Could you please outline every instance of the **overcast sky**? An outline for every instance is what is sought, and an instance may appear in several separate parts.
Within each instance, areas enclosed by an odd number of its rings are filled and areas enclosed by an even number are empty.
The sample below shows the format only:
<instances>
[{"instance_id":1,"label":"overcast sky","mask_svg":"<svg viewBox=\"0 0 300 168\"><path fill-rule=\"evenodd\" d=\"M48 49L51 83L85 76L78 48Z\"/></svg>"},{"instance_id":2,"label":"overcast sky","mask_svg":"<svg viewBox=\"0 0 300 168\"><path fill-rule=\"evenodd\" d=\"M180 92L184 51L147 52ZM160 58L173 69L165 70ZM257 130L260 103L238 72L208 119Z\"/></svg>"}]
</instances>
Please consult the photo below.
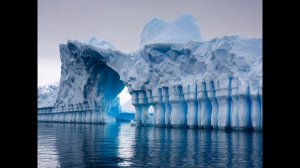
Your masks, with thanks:
<instances>
[{"instance_id":1,"label":"overcast sky","mask_svg":"<svg viewBox=\"0 0 300 168\"><path fill-rule=\"evenodd\" d=\"M172 21L182 13L190 13L200 22L200 31L204 40L209 40L215 37L221 37L225 35L239 34L244 37L262 37L262 0L38 0L38 85L42 85L54 82L58 82L60 77L60 66L59 49L58 47L60 43L66 43L68 39L84 41L92 36L106 40L120 50L127 52L135 51L138 47L140 42L140 36L144 25L154 17L160 18L166 21Z\"/></svg>"}]
</instances>

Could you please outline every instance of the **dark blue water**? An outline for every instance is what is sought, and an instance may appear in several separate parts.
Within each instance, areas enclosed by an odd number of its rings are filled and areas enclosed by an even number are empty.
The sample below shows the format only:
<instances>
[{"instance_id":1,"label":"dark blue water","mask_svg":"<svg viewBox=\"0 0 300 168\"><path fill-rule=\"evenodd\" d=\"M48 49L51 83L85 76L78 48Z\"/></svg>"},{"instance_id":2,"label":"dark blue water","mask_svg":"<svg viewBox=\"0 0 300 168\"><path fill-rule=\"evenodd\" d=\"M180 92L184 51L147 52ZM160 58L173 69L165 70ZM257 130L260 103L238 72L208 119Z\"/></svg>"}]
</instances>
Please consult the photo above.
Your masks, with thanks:
<instances>
[{"instance_id":1,"label":"dark blue water","mask_svg":"<svg viewBox=\"0 0 300 168\"><path fill-rule=\"evenodd\" d=\"M38 167L63 167L70 168L101 167L200 167L262 167L262 159L263 155L262 148L262 132L232 132L191 129L185 129L173 128L173 129L149 127L132 127L127 123L118 123L109 125L76 124L50 123L38 123Z\"/></svg>"}]
</instances>

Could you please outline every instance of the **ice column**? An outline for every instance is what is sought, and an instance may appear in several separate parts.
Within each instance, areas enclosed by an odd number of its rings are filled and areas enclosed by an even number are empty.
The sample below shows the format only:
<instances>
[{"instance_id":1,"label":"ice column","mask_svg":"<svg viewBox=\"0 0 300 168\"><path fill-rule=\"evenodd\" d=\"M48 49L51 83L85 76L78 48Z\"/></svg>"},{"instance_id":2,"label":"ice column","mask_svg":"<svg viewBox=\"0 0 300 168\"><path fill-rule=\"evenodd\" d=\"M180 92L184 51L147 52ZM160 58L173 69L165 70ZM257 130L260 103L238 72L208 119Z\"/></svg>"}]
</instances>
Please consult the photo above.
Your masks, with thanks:
<instances>
[{"instance_id":1,"label":"ice column","mask_svg":"<svg viewBox=\"0 0 300 168\"><path fill-rule=\"evenodd\" d=\"M196 84L192 84L194 85L188 85L183 87L184 99L187 103L187 124L189 128L196 128L197 126L197 89L196 91L197 87Z\"/></svg>"},{"instance_id":2,"label":"ice column","mask_svg":"<svg viewBox=\"0 0 300 168\"><path fill-rule=\"evenodd\" d=\"M239 129L248 129L250 126L250 122L251 118L250 115L251 105L251 101L249 95L249 90L250 92L249 85L245 83L240 83L239 81L238 94L238 111L239 125Z\"/></svg>"},{"instance_id":3,"label":"ice column","mask_svg":"<svg viewBox=\"0 0 300 168\"><path fill-rule=\"evenodd\" d=\"M259 93L259 86L255 87L251 87L250 89L251 105L251 120L252 128L255 130L260 130L262 128L261 125L261 103Z\"/></svg>"},{"instance_id":4,"label":"ice column","mask_svg":"<svg viewBox=\"0 0 300 168\"><path fill-rule=\"evenodd\" d=\"M218 107L219 109L218 103L216 98L216 94L214 82L212 81L210 81L208 86L207 89L208 98L210 99L211 105L211 119L210 117L211 123L211 127L216 128L217 128L218 124Z\"/></svg>"},{"instance_id":5,"label":"ice column","mask_svg":"<svg viewBox=\"0 0 300 168\"><path fill-rule=\"evenodd\" d=\"M84 102L81 104L82 110L82 112L81 119L84 124L86 121L86 102Z\"/></svg>"},{"instance_id":6,"label":"ice column","mask_svg":"<svg viewBox=\"0 0 300 168\"><path fill-rule=\"evenodd\" d=\"M57 109L56 105L54 108L53 106L53 111L51 115L51 121L49 117L49 121L54 122L54 114L56 113Z\"/></svg>"},{"instance_id":7,"label":"ice column","mask_svg":"<svg viewBox=\"0 0 300 168\"><path fill-rule=\"evenodd\" d=\"M57 113L56 111L55 116L54 119L55 117L55 122L59 122L59 118L60 108L61 107L57 106Z\"/></svg>"},{"instance_id":8,"label":"ice column","mask_svg":"<svg viewBox=\"0 0 300 168\"><path fill-rule=\"evenodd\" d=\"M153 98L152 90L147 90L146 93L148 101L149 107L152 105L154 109L154 110L152 118L152 125L155 125L156 121L156 112L154 107Z\"/></svg>"},{"instance_id":9,"label":"ice column","mask_svg":"<svg viewBox=\"0 0 300 168\"><path fill-rule=\"evenodd\" d=\"M263 103L263 99L262 84L262 80L259 80L259 93L260 107L261 121L260 126L261 124L261 129L263 129L263 107L262 109Z\"/></svg>"},{"instance_id":10,"label":"ice column","mask_svg":"<svg viewBox=\"0 0 300 168\"><path fill-rule=\"evenodd\" d=\"M74 106L75 105L71 104L71 122L75 122L75 115L74 110Z\"/></svg>"},{"instance_id":11,"label":"ice column","mask_svg":"<svg viewBox=\"0 0 300 168\"><path fill-rule=\"evenodd\" d=\"M63 117L64 111L63 106L60 106L60 111L58 115L59 115L58 118L59 123L60 122L64 122L64 115Z\"/></svg>"},{"instance_id":12,"label":"ice column","mask_svg":"<svg viewBox=\"0 0 300 168\"><path fill-rule=\"evenodd\" d=\"M99 106L95 100L94 105L93 111L95 116L94 122L97 123L106 123L113 122L112 116L108 115L110 114L105 113L106 110L110 110L108 109L104 109L104 106L103 106L99 108Z\"/></svg>"},{"instance_id":13,"label":"ice column","mask_svg":"<svg viewBox=\"0 0 300 168\"><path fill-rule=\"evenodd\" d=\"M91 123L96 123L97 121L96 114L97 116L96 111L96 107L95 102L96 101L92 102L92 106L91 117Z\"/></svg>"},{"instance_id":14,"label":"ice column","mask_svg":"<svg viewBox=\"0 0 300 168\"><path fill-rule=\"evenodd\" d=\"M75 118L76 122L81 122L81 111L79 109L79 103L77 103L76 106L76 117Z\"/></svg>"},{"instance_id":15,"label":"ice column","mask_svg":"<svg viewBox=\"0 0 300 168\"><path fill-rule=\"evenodd\" d=\"M146 94L148 105L152 105L153 103L152 91L150 90L146 90Z\"/></svg>"},{"instance_id":16,"label":"ice column","mask_svg":"<svg viewBox=\"0 0 300 168\"><path fill-rule=\"evenodd\" d=\"M170 119L171 111L171 106L169 100L169 94L168 89L167 87L163 87L162 90L162 101L164 105L165 109L165 125L166 127L170 127L171 125Z\"/></svg>"},{"instance_id":17,"label":"ice column","mask_svg":"<svg viewBox=\"0 0 300 168\"><path fill-rule=\"evenodd\" d=\"M65 110L64 115L64 121L67 122L68 122L68 118L69 106L67 105L65 105L65 109L64 112Z\"/></svg>"},{"instance_id":18,"label":"ice column","mask_svg":"<svg viewBox=\"0 0 300 168\"><path fill-rule=\"evenodd\" d=\"M85 122L89 122L90 120L90 115L89 111L90 107L88 102L86 102L85 107L86 111L85 109Z\"/></svg>"},{"instance_id":19,"label":"ice column","mask_svg":"<svg viewBox=\"0 0 300 168\"><path fill-rule=\"evenodd\" d=\"M56 111L53 116L53 122L57 122L58 121L58 117L57 112L58 114L59 110L58 106L56 106Z\"/></svg>"},{"instance_id":20,"label":"ice column","mask_svg":"<svg viewBox=\"0 0 300 168\"><path fill-rule=\"evenodd\" d=\"M141 125L142 124L141 121L141 112L140 108L138 104L138 93L136 92L132 92L130 93L132 97L132 103L134 107L135 105L135 121L137 126Z\"/></svg>"},{"instance_id":21,"label":"ice column","mask_svg":"<svg viewBox=\"0 0 300 168\"><path fill-rule=\"evenodd\" d=\"M230 128L231 102L231 80L230 78L226 78L224 79L218 80L218 84L216 90L216 96L218 103L219 107L218 118L218 128L223 129L225 129Z\"/></svg>"},{"instance_id":22,"label":"ice column","mask_svg":"<svg viewBox=\"0 0 300 168\"><path fill-rule=\"evenodd\" d=\"M81 123L85 122L85 114L84 107L84 103L79 103L79 109L81 114L80 117L80 121Z\"/></svg>"},{"instance_id":23,"label":"ice column","mask_svg":"<svg viewBox=\"0 0 300 168\"><path fill-rule=\"evenodd\" d=\"M52 122L53 120L53 113L55 109L53 106L51 114L48 114L46 118L46 120Z\"/></svg>"},{"instance_id":24,"label":"ice column","mask_svg":"<svg viewBox=\"0 0 300 168\"><path fill-rule=\"evenodd\" d=\"M175 86L177 85L170 87L169 98L171 105L171 114L170 118L171 124L173 127L186 127L187 125L187 118L186 113L187 115L186 109L186 105L183 98L183 94L182 87L180 86Z\"/></svg>"},{"instance_id":25,"label":"ice column","mask_svg":"<svg viewBox=\"0 0 300 168\"><path fill-rule=\"evenodd\" d=\"M152 121L149 115L148 110L149 107L145 91L139 91L138 94L138 105L140 106L141 114L141 121L144 126L146 126L152 124Z\"/></svg>"},{"instance_id":26,"label":"ice column","mask_svg":"<svg viewBox=\"0 0 300 168\"><path fill-rule=\"evenodd\" d=\"M152 90L153 101L155 112L156 112L155 116L154 120L155 118L155 125L159 127L161 127L165 125L165 110L164 105L162 101L162 92L160 88L155 88L153 89Z\"/></svg>"},{"instance_id":27,"label":"ice column","mask_svg":"<svg viewBox=\"0 0 300 168\"><path fill-rule=\"evenodd\" d=\"M239 124L238 113L238 108L239 104L238 99L238 80L239 79L235 78L231 80L231 95L232 99L231 116L231 128L234 129L238 129Z\"/></svg>"},{"instance_id":28,"label":"ice column","mask_svg":"<svg viewBox=\"0 0 300 168\"><path fill-rule=\"evenodd\" d=\"M198 86L197 90L197 124L200 128L201 126L201 114L202 106L200 98L200 92L199 94L200 90L200 89ZM199 84L197 84L198 85L199 87Z\"/></svg>"},{"instance_id":29,"label":"ice column","mask_svg":"<svg viewBox=\"0 0 300 168\"><path fill-rule=\"evenodd\" d=\"M152 104L153 106L153 102L152 91L151 90L146 90L146 94L148 102L149 108ZM155 111L154 111L151 123L153 124L151 125L155 125L155 113L156 115Z\"/></svg>"},{"instance_id":30,"label":"ice column","mask_svg":"<svg viewBox=\"0 0 300 168\"><path fill-rule=\"evenodd\" d=\"M210 100L208 97L206 86L206 82L202 81L204 82L198 83L197 89L198 91L197 99L198 97L198 103L199 101L201 105L202 106L197 108L201 108L200 113L200 117L197 118L201 120L201 121L198 120L198 126L201 128L210 128L211 126L211 109L212 111Z\"/></svg>"}]
</instances>

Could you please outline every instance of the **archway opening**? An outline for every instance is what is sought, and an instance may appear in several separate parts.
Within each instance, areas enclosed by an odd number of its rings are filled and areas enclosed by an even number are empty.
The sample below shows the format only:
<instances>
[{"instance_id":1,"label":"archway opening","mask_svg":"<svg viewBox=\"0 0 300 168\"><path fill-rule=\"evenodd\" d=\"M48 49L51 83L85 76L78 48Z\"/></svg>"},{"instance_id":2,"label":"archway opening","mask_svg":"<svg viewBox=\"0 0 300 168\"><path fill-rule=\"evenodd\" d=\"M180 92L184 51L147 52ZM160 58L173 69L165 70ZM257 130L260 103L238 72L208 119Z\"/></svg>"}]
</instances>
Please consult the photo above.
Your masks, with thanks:
<instances>
[{"instance_id":1,"label":"archway opening","mask_svg":"<svg viewBox=\"0 0 300 168\"><path fill-rule=\"evenodd\" d=\"M153 105L150 105L149 109L148 110L149 115L153 117L154 113L154 109Z\"/></svg>"},{"instance_id":2,"label":"archway opening","mask_svg":"<svg viewBox=\"0 0 300 168\"><path fill-rule=\"evenodd\" d=\"M118 96L120 101L121 111L122 112L130 113L134 113L135 111L135 109L133 105L132 104L132 100L131 96L128 91L128 88L125 86L121 92L120 92Z\"/></svg>"}]
</instances>

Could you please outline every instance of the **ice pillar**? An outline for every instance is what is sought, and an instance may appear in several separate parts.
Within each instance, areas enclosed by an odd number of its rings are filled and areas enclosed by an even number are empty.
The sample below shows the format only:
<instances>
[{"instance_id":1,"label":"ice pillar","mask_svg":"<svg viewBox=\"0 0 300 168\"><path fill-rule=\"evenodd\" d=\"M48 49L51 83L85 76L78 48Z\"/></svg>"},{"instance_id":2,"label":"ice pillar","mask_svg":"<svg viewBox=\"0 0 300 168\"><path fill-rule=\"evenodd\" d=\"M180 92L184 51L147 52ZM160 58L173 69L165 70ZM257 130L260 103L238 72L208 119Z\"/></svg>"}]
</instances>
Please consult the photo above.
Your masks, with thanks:
<instances>
[{"instance_id":1,"label":"ice pillar","mask_svg":"<svg viewBox=\"0 0 300 168\"><path fill-rule=\"evenodd\" d=\"M238 129L239 125L238 110L239 103L238 100L238 80L239 79L236 78L232 79L231 86L232 87L231 90L232 103L231 112L231 128L234 129Z\"/></svg>"},{"instance_id":2,"label":"ice pillar","mask_svg":"<svg viewBox=\"0 0 300 168\"><path fill-rule=\"evenodd\" d=\"M71 123L75 122L75 115L74 110L74 106L75 105L71 104L71 115L70 113L71 117L71 121L69 122L73 122Z\"/></svg>"},{"instance_id":3,"label":"ice pillar","mask_svg":"<svg viewBox=\"0 0 300 168\"><path fill-rule=\"evenodd\" d=\"M139 105L138 104L138 93L136 92L132 92L130 93L132 97L132 103L135 108L135 121L137 126L140 126L142 124L141 119L141 110Z\"/></svg>"},{"instance_id":4,"label":"ice pillar","mask_svg":"<svg viewBox=\"0 0 300 168\"><path fill-rule=\"evenodd\" d=\"M263 103L263 93L262 89L263 91L262 86L262 80L260 80L259 83L259 93L260 107L261 121L260 126L261 124L261 129L263 129L263 107L262 109Z\"/></svg>"},{"instance_id":5,"label":"ice pillar","mask_svg":"<svg viewBox=\"0 0 300 168\"><path fill-rule=\"evenodd\" d=\"M175 86L177 85L170 87L170 92L169 98L171 106L171 114L170 118L171 124L173 127L186 127L187 125L187 118L186 113L187 115L186 109L186 105L183 98L183 91L181 86Z\"/></svg>"},{"instance_id":6,"label":"ice pillar","mask_svg":"<svg viewBox=\"0 0 300 168\"><path fill-rule=\"evenodd\" d=\"M192 84L194 85L188 85L183 87L184 99L187 103L187 124L189 128L196 128L197 126L197 89L196 91L197 87L196 84Z\"/></svg>"},{"instance_id":7,"label":"ice pillar","mask_svg":"<svg viewBox=\"0 0 300 168\"><path fill-rule=\"evenodd\" d=\"M259 93L259 86L255 87L250 87L251 106L251 123L252 127L254 130L258 130L262 129L261 114L261 103Z\"/></svg>"},{"instance_id":8,"label":"ice pillar","mask_svg":"<svg viewBox=\"0 0 300 168\"><path fill-rule=\"evenodd\" d=\"M153 102L156 115L155 113L155 125L159 127L161 127L165 125L165 110L164 105L162 101L162 92L160 88L156 88L152 89Z\"/></svg>"},{"instance_id":9,"label":"ice pillar","mask_svg":"<svg viewBox=\"0 0 300 168\"><path fill-rule=\"evenodd\" d=\"M170 119L171 111L171 106L169 100L169 92L167 87L163 87L162 90L162 101L164 105L165 109L165 125L166 127L170 127L171 125Z\"/></svg>"},{"instance_id":10,"label":"ice pillar","mask_svg":"<svg viewBox=\"0 0 300 168\"><path fill-rule=\"evenodd\" d=\"M152 91L150 90L146 90L146 95L148 102L148 107L149 105L148 110L148 114L149 112L149 108L152 104L153 107L153 100ZM155 125L155 118L156 112L155 111L153 112L152 121L149 121L153 124L151 125Z\"/></svg>"},{"instance_id":11,"label":"ice pillar","mask_svg":"<svg viewBox=\"0 0 300 168\"><path fill-rule=\"evenodd\" d=\"M239 129L249 129L251 124L250 121L251 123L250 109L251 111L251 102L249 94L250 90L249 85L245 83L239 83L238 92L238 111L239 125Z\"/></svg>"},{"instance_id":12,"label":"ice pillar","mask_svg":"<svg viewBox=\"0 0 300 168\"><path fill-rule=\"evenodd\" d=\"M216 97L216 94L214 82L212 81L210 81L208 86L207 89L207 95L211 103L211 116L210 121L211 119L210 123L211 121L211 127L216 128L217 128L218 122L218 107L219 109L218 104Z\"/></svg>"},{"instance_id":13,"label":"ice pillar","mask_svg":"<svg viewBox=\"0 0 300 168\"><path fill-rule=\"evenodd\" d=\"M79 103L77 103L76 106L76 112L75 121L77 122L81 122L81 111L79 109Z\"/></svg>"},{"instance_id":14,"label":"ice pillar","mask_svg":"<svg viewBox=\"0 0 300 168\"><path fill-rule=\"evenodd\" d=\"M91 116L92 118L91 112L92 114L91 110L92 111L91 107L87 101L86 105L86 109L85 122L91 122Z\"/></svg>"},{"instance_id":15,"label":"ice pillar","mask_svg":"<svg viewBox=\"0 0 300 168\"><path fill-rule=\"evenodd\" d=\"M148 101L149 107L152 105L154 110L152 117L152 125L155 125L156 123L156 111L155 110L157 109L154 108L153 97L152 90L148 90L147 89L146 94ZM149 110L149 108L147 109Z\"/></svg>"},{"instance_id":16,"label":"ice pillar","mask_svg":"<svg viewBox=\"0 0 300 168\"><path fill-rule=\"evenodd\" d=\"M218 128L223 129L225 129L230 128L230 124L231 106L231 80L230 78L226 78L224 79L218 80L217 85L216 91L216 95L219 107L218 118Z\"/></svg>"},{"instance_id":17,"label":"ice pillar","mask_svg":"<svg viewBox=\"0 0 300 168\"><path fill-rule=\"evenodd\" d=\"M149 116L148 109L149 107L145 91L139 91L138 94L138 105L140 109L139 108L141 115L141 121L142 125L147 126L147 125L151 125L152 123L151 117Z\"/></svg>"},{"instance_id":18,"label":"ice pillar","mask_svg":"<svg viewBox=\"0 0 300 168\"><path fill-rule=\"evenodd\" d=\"M206 86L206 82L203 81L203 82L198 83L197 88L198 93L197 96L198 101L202 105L197 108L201 108L200 113L200 118L198 115L198 126L201 128L210 128L211 126L211 105L210 101L208 97ZM199 121L200 119L200 123Z\"/></svg>"}]
</instances>

